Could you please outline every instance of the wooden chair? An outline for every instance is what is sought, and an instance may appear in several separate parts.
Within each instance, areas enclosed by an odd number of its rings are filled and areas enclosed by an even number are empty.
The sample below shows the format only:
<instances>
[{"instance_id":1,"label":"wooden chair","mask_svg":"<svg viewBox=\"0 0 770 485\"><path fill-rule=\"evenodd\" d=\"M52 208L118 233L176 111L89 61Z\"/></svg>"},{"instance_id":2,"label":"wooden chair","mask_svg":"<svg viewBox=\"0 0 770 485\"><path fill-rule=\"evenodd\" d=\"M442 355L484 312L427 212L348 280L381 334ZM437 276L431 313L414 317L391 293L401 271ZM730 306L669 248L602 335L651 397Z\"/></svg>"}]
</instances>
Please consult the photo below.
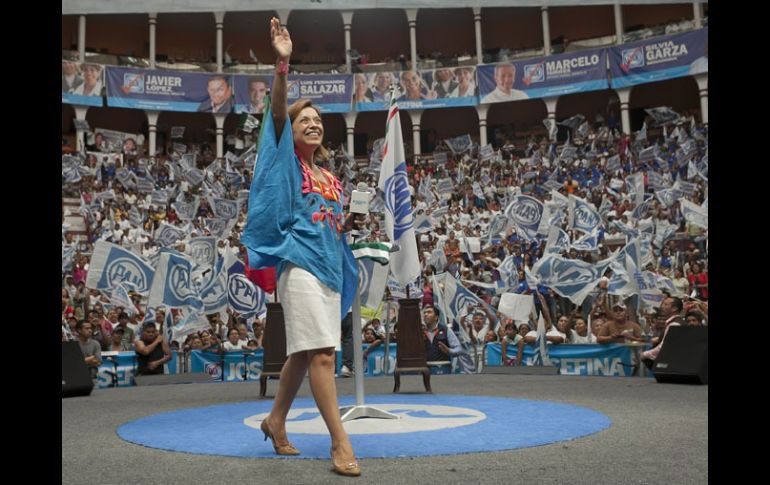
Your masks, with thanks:
<instances>
[{"instance_id":1,"label":"wooden chair","mask_svg":"<svg viewBox=\"0 0 770 485\"><path fill-rule=\"evenodd\" d=\"M281 370L287 359L286 350L286 338L284 316L281 303L267 303L267 315L263 339L263 367L260 376L260 396L265 398L268 378L279 379Z\"/></svg>"},{"instance_id":2,"label":"wooden chair","mask_svg":"<svg viewBox=\"0 0 770 485\"><path fill-rule=\"evenodd\" d=\"M432 393L430 382L430 370L427 363L424 339L421 323L421 317L419 305L420 299L399 299L399 305L396 362L394 373L395 384L393 393L399 392L400 386L400 374L408 374L421 373L423 377L423 383L427 392Z\"/></svg>"}]
</instances>

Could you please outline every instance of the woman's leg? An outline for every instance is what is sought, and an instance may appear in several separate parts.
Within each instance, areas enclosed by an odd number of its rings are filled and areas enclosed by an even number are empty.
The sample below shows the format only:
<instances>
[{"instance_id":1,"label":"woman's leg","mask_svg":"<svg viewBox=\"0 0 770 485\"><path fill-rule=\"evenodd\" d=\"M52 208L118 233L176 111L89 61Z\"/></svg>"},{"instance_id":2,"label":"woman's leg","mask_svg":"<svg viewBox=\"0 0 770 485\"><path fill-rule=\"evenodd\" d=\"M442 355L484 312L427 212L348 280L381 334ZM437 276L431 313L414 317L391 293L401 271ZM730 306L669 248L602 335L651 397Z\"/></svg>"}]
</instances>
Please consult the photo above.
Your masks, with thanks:
<instances>
[{"instance_id":1,"label":"woman's leg","mask_svg":"<svg viewBox=\"0 0 770 485\"><path fill-rule=\"evenodd\" d=\"M311 389L318 408L330 432L333 452L339 457L339 463L348 463L353 461L354 453L347 434L343 427L339 412L334 375L334 348L329 348L308 351L309 368Z\"/></svg>"},{"instance_id":2,"label":"woman's leg","mask_svg":"<svg viewBox=\"0 0 770 485\"><path fill-rule=\"evenodd\" d=\"M286 444L288 440L286 436L285 425L287 415L304 377L307 371L309 362L308 352L304 351L291 354L282 368L278 388L270 414L267 419L269 428L273 432L277 444Z\"/></svg>"}]
</instances>

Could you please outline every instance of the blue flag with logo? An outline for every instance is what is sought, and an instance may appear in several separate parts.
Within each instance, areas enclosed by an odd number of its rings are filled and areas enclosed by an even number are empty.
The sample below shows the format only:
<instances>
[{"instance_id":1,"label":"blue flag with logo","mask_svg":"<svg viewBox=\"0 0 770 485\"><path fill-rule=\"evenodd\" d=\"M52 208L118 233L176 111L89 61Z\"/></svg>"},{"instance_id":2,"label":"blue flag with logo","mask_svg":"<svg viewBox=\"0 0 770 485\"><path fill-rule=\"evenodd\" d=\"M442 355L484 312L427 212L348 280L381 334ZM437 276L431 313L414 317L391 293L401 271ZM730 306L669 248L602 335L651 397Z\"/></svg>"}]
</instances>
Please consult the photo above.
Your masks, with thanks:
<instances>
[{"instance_id":1,"label":"blue flag with logo","mask_svg":"<svg viewBox=\"0 0 770 485\"><path fill-rule=\"evenodd\" d=\"M152 266L136 254L117 245L103 241L97 241L94 247L86 282L86 287L101 290L110 290L122 282L132 286L136 292L145 295L150 291L155 272Z\"/></svg>"},{"instance_id":2,"label":"blue flag with logo","mask_svg":"<svg viewBox=\"0 0 770 485\"><path fill-rule=\"evenodd\" d=\"M158 265L149 296L148 306L156 306L163 304L171 308L189 307L200 310L203 306L197 287L193 284L192 277L194 262L183 254L173 251L165 251L160 256Z\"/></svg>"}]
</instances>

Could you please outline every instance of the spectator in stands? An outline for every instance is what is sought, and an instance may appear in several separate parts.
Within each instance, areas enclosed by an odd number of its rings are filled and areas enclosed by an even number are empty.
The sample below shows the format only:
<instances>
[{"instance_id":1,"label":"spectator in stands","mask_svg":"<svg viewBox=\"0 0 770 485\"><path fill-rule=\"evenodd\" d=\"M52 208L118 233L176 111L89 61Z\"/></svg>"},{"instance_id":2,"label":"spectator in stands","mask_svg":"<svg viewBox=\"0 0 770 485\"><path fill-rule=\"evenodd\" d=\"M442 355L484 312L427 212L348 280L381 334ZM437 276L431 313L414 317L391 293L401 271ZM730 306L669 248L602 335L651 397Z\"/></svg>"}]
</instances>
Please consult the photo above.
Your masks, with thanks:
<instances>
[{"instance_id":1,"label":"spectator in stands","mask_svg":"<svg viewBox=\"0 0 770 485\"><path fill-rule=\"evenodd\" d=\"M681 314L683 309L683 304L682 300L678 298L668 297L663 300L660 305L659 312L662 318L665 318L665 328L663 336L658 343L654 339L651 343L655 346L651 349L641 353L642 361L650 370L661 349L668 331L671 326L679 326L685 323Z\"/></svg>"},{"instance_id":2,"label":"spectator in stands","mask_svg":"<svg viewBox=\"0 0 770 485\"><path fill-rule=\"evenodd\" d=\"M373 328L367 327L362 331L363 335L362 339L364 343L368 344L367 348L363 352L363 356L364 362L366 362L370 353L382 344L382 340L377 336Z\"/></svg>"},{"instance_id":3,"label":"spectator in stands","mask_svg":"<svg viewBox=\"0 0 770 485\"><path fill-rule=\"evenodd\" d=\"M373 95L367 84L366 75L359 73L354 75L354 86L353 103L368 103L373 101Z\"/></svg>"},{"instance_id":4,"label":"spectator in stands","mask_svg":"<svg viewBox=\"0 0 770 485\"><path fill-rule=\"evenodd\" d=\"M509 63L496 64L494 77L496 85L495 90L483 97L480 103L491 103L529 99L529 95L524 91L513 89L515 78L516 70L513 64Z\"/></svg>"},{"instance_id":5,"label":"spectator in stands","mask_svg":"<svg viewBox=\"0 0 770 485\"><path fill-rule=\"evenodd\" d=\"M546 342L552 344L560 344L566 342L567 336L552 325L552 322L549 309L544 297L539 291L535 292L540 303L541 313L544 322ZM525 343L529 345L534 345L537 341L537 321L534 309L530 316L530 323L533 329L529 332L528 332L524 338Z\"/></svg>"},{"instance_id":6,"label":"spectator in stands","mask_svg":"<svg viewBox=\"0 0 770 485\"><path fill-rule=\"evenodd\" d=\"M691 271L688 276L688 280L690 284L689 293L695 292L695 296L700 299L706 301L708 300L708 272L701 272L701 266L698 262L691 265Z\"/></svg>"},{"instance_id":7,"label":"spectator in stands","mask_svg":"<svg viewBox=\"0 0 770 485\"><path fill-rule=\"evenodd\" d=\"M88 96L102 96L102 82L101 78L102 70L102 66L95 64L86 63L82 65L83 83L72 89L71 93L75 95Z\"/></svg>"},{"instance_id":8,"label":"spectator in stands","mask_svg":"<svg viewBox=\"0 0 770 485\"><path fill-rule=\"evenodd\" d=\"M171 351L168 344L163 336L152 322L148 322L142 325L141 337L135 341L134 345L137 356L137 375L153 375L164 374L164 364L171 360Z\"/></svg>"},{"instance_id":9,"label":"spectator in stands","mask_svg":"<svg viewBox=\"0 0 770 485\"><path fill-rule=\"evenodd\" d=\"M434 306L428 305L422 309L422 319L424 326L423 336L425 344L427 361L450 361L452 357L459 356L463 351L461 344L453 331L445 325L439 322L439 312Z\"/></svg>"},{"instance_id":10,"label":"spectator in stands","mask_svg":"<svg viewBox=\"0 0 770 485\"><path fill-rule=\"evenodd\" d=\"M248 86L249 97L250 103L247 112L251 114L262 114L265 106L265 100L268 90L268 84L267 80L261 77L255 77L249 79Z\"/></svg>"},{"instance_id":11,"label":"spectator in stands","mask_svg":"<svg viewBox=\"0 0 770 485\"><path fill-rule=\"evenodd\" d=\"M203 101L197 108L197 112L220 113L229 113L232 109L233 104L232 95L232 89L230 85L230 81L228 76L220 75L214 75L208 79L207 86L207 90L209 98Z\"/></svg>"},{"instance_id":12,"label":"spectator in stands","mask_svg":"<svg viewBox=\"0 0 770 485\"><path fill-rule=\"evenodd\" d=\"M89 367L92 380L96 383L98 368L101 364L101 345L91 338L92 334L93 326L90 322L80 321L77 327L79 345L84 357L85 364Z\"/></svg>"},{"instance_id":13,"label":"spectator in stands","mask_svg":"<svg viewBox=\"0 0 770 485\"><path fill-rule=\"evenodd\" d=\"M691 310L686 313L685 318L686 324L689 326L705 326L707 323L707 317L701 312L697 310Z\"/></svg>"},{"instance_id":14,"label":"spectator in stands","mask_svg":"<svg viewBox=\"0 0 770 485\"><path fill-rule=\"evenodd\" d=\"M612 318L603 325L597 337L597 342L602 344L609 343L621 343L629 341L644 342L641 328L638 324L627 319L626 314L626 305L621 301L619 301L612 306Z\"/></svg>"},{"instance_id":15,"label":"spectator in stands","mask_svg":"<svg viewBox=\"0 0 770 485\"><path fill-rule=\"evenodd\" d=\"M125 328L118 326L113 332L110 345L107 350L110 351L115 351L119 352L124 351L132 351L133 349L131 343L124 340L124 337L126 330Z\"/></svg>"},{"instance_id":16,"label":"spectator in stands","mask_svg":"<svg viewBox=\"0 0 770 485\"><path fill-rule=\"evenodd\" d=\"M231 328L228 333L228 337L223 346L225 352L241 351L246 348L247 342L241 341L239 338L239 331L235 328Z\"/></svg>"},{"instance_id":17,"label":"spectator in stands","mask_svg":"<svg viewBox=\"0 0 770 485\"><path fill-rule=\"evenodd\" d=\"M76 62L66 60L62 60L62 93L70 93L80 86L84 82L82 77L78 71L78 67Z\"/></svg>"},{"instance_id":18,"label":"spectator in stands","mask_svg":"<svg viewBox=\"0 0 770 485\"><path fill-rule=\"evenodd\" d=\"M121 312L117 318L117 325L113 329L113 333L119 330L122 330L121 339L123 346L127 347L127 350L131 350L134 340L134 332L129 325L129 317L127 313Z\"/></svg>"},{"instance_id":19,"label":"spectator in stands","mask_svg":"<svg viewBox=\"0 0 770 485\"><path fill-rule=\"evenodd\" d=\"M596 336L592 333L588 333L588 326L586 321L583 317L579 316L574 318L574 329L570 333L568 342L574 344L589 344L596 343Z\"/></svg>"},{"instance_id":20,"label":"spectator in stands","mask_svg":"<svg viewBox=\"0 0 770 485\"><path fill-rule=\"evenodd\" d=\"M513 321L512 320L505 323L505 334L501 341L501 365L512 366L516 366L521 364L524 344L525 343L523 337L517 332ZM507 350L509 346L517 348L517 356L510 359L507 356Z\"/></svg>"}]
</instances>

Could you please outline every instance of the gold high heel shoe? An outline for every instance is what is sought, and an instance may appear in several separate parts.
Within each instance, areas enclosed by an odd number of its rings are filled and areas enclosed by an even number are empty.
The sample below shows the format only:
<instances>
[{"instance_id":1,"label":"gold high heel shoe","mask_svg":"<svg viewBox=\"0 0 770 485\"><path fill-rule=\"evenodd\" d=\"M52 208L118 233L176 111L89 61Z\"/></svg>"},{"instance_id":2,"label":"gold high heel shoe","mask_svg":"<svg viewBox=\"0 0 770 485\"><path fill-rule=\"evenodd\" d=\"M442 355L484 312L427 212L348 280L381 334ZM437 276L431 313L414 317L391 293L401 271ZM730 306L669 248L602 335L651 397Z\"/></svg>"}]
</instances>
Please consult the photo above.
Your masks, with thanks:
<instances>
[{"instance_id":1,"label":"gold high heel shoe","mask_svg":"<svg viewBox=\"0 0 770 485\"><path fill-rule=\"evenodd\" d=\"M275 439L267 424L266 420L263 420L261 424L260 428L263 432L265 436L264 438L265 442L269 437L271 439L276 455L299 455L300 451L294 447L291 443L280 445L276 444Z\"/></svg>"},{"instance_id":2,"label":"gold high heel shoe","mask_svg":"<svg viewBox=\"0 0 770 485\"><path fill-rule=\"evenodd\" d=\"M361 476L361 470L359 465L357 461L355 461L341 465L337 464L334 458L333 450L334 449L330 450L330 454L333 466L333 471L338 474L345 476Z\"/></svg>"}]
</instances>

